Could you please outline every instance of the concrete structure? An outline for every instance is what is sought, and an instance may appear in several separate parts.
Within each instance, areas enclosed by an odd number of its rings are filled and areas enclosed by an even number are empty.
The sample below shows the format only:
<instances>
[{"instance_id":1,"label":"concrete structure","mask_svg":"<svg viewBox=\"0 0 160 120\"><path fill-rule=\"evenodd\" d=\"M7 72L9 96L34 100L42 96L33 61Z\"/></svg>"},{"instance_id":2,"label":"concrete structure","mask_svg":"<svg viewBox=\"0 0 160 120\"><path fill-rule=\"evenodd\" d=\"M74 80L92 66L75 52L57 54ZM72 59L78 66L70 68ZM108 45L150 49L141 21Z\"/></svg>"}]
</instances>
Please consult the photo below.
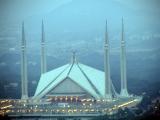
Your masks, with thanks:
<instances>
[{"instance_id":1,"label":"concrete structure","mask_svg":"<svg viewBox=\"0 0 160 120\"><path fill-rule=\"evenodd\" d=\"M24 21L22 24L22 34L21 49L21 84L22 94L21 92L22 96L21 94L21 99L28 99L28 86L27 71L27 61L26 46L25 34L24 25Z\"/></svg>"},{"instance_id":2,"label":"concrete structure","mask_svg":"<svg viewBox=\"0 0 160 120\"><path fill-rule=\"evenodd\" d=\"M109 42L108 37L107 24L107 20L106 22L106 28L105 37L104 52L104 66L105 80L105 98L108 99L112 99L111 88L111 84L110 73L110 69L109 54Z\"/></svg>"},{"instance_id":3,"label":"concrete structure","mask_svg":"<svg viewBox=\"0 0 160 120\"><path fill-rule=\"evenodd\" d=\"M59 97L61 98L68 97L68 99L73 98L71 97L76 97L79 99L89 98L92 99L105 99L105 79L104 72L88 66L78 62L76 59L75 55L73 55L73 58L71 63L65 65L60 67L41 75L41 77L36 90L35 94L33 98L39 98L37 99L52 97ZM112 84L112 95L115 95L115 90Z\"/></svg>"},{"instance_id":4,"label":"concrete structure","mask_svg":"<svg viewBox=\"0 0 160 120\"><path fill-rule=\"evenodd\" d=\"M41 74L44 74L47 70L46 57L46 52L45 49L46 51L45 44L45 38L44 25L43 20L42 22L42 32L41 45Z\"/></svg>"},{"instance_id":5,"label":"concrete structure","mask_svg":"<svg viewBox=\"0 0 160 120\"><path fill-rule=\"evenodd\" d=\"M127 82L126 67L126 54L125 45L124 32L124 28L123 17L122 20L122 34L121 38L122 36L121 41L121 47L120 60L121 74L121 92L120 93L121 97L129 97L129 95L127 89Z\"/></svg>"}]
</instances>

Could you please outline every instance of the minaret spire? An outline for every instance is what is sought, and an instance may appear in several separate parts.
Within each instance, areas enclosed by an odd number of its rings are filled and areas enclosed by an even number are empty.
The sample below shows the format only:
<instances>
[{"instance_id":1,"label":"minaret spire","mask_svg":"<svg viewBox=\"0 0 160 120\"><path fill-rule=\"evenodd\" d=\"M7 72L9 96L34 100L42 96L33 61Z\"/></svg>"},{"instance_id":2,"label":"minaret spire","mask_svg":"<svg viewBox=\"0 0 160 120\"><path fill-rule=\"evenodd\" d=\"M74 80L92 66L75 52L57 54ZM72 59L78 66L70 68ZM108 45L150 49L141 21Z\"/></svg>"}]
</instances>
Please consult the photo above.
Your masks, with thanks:
<instances>
[{"instance_id":1,"label":"minaret spire","mask_svg":"<svg viewBox=\"0 0 160 120\"><path fill-rule=\"evenodd\" d=\"M41 44L41 74L45 73L47 70L46 63L46 59L45 46L45 37L44 26L43 19L42 21L42 31L41 35L42 33Z\"/></svg>"},{"instance_id":2,"label":"minaret spire","mask_svg":"<svg viewBox=\"0 0 160 120\"><path fill-rule=\"evenodd\" d=\"M72 56L72 62L75 62L76 60L76 58L75 53L76 55L75 51L73 51Z\"/></svg>"},{"instance_id":3,"label":"minaret spire","mask_svg":"<svg viewBox=\"0 0 160 120\"><path fill-rule=\"evenodd\" d=\"M76 51L72 51L72 55L71 62L72 64L77 63L76 55Z\"/></svg>"},{"instance_id":4,"label":"minaret spire","mask_svg":"<svg viewBox=\"0 0 160 120\"><path fill-rule=\"evenodd\" d=\"M105 78L105 95L106 99L111 99L112 98L111 91L111 83L110 74L110 70L109 55L109 48L108 33L107 26L107 22L106 20L106 25L105 38L104 53L104 64Z\"/></svg>"},{"instance_id":5,"label":"minaret spire","mask_svg":"<svg viewBox=\"0 0 160 120\"><path fill-rule=\"evenodd\" d=\"M123 17L122 19L122 33L121 37L122 35L121 42L121 52L120 57L121 63L120 61L121 71L121 90L120 95L123 97L128 97L129 95L128 96L127 86L127 82L126 67L126 51L125 47L124 32L124 28Z\"/></svg>"},{"instance_id":6,"label":"minaret spire","mask_svg":"<svg viewBox=\"0 0 160 120\"><path fill-rule=\"evenodd\" d=\"M26 49L26 45L25 34L24 25L24 21L22 24L22 34L21 49L21 84L22 94L21 92L22 96L21 94L21 99L28 99L28 86L27 71L27 62Z\"/></svg>"}]
</instances>

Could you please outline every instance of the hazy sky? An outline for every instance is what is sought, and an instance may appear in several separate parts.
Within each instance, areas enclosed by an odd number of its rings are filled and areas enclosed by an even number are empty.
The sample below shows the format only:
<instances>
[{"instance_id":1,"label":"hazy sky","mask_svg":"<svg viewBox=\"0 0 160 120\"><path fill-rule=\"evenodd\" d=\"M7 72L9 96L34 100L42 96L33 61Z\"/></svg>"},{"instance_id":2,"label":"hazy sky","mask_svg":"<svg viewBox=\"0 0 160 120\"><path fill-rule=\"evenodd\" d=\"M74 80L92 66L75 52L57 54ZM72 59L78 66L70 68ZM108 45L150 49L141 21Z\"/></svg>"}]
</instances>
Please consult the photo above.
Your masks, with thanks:
<instances>
[{"instance_id":1,"label":"hazy sky","mask_svg":"<svg viewBox=\"0 0 160 120\"><path fill-rule=\"evenodd\" d=\"M37 14L45 14L65 4L68 4L77 0L0 0L0 13L1 17L7 17L12 16L15 18L22 18L30 16ZM125 7L129 9L131 9L138 12L142 12L144 14L149 14L155 17L159 17L160 13L160 8L159 10L160 5L160 1L158 0L99 0L99 2L102 1L106 1L106 5L107 3L107 1L111 1L116 2L119 4L121 4ZM87 0L82 0L80 1L84 3L82 4L85 4L85 1ZM94 1L96 0L92 0ZM17 17L14 17L15 16Z\"/></svg>"},{"instance_id":2,"label":"hazy sky","mask_svg":"<svg viewBox=\"0 0 160 120\"><path fill-rule=\"evenodd\" d=\"M81 43L85 48L87 43L92 39L96 41L101 40L98 44L101 45L104 37L104 30L106 17L108 19L110 36L110 41L114 43L112 45L116 44L120 37L121 27L121 18L123 15L125 22L126 34L126 38L131 47L134 46L141 48L143 48L143 46L147 46L146 48L157 48L157 39L160 39L160 24L159 20L160 16L160 0L0 0L0 22L1 26L5 26L6 30L0 27L0 35L1 43L0 48L11 47L15 48L15 43L21 40L21 23L24 19L26 27L26 34L27 39L31 45L27 45L34 49L37 44L35 40L40 40L40 30L41 22L42 18L45 18L46 38L48 42L51 41L52 43L59 42L62 40L71 40L74 46L80 46ZM19 24L15 27L7 27L8 24L15 24L13 23ZM156 39L151 42L154 44L150 44L151 36L155 36ZM148 42L141 43L144 39ZM148 43L151 47L147 47ZM67 45L63 46L67 48ZM88 45L89 47L92 43ZM36 44L33 44L34 41ZM16 40L13 42L11 41ZM85 45L82 44L83 42Z\"/></svg>"},{"instance_id":3,"label":"hazy sky","mask_svg":"<svg viewBox=\"0 0 160 120\"><path fill-rule=\"evenodd\" d=\"M4 17L5 18L14 17L11 19L23 19L27 17L39 14L45 14L53 10L62 5L72 1L73 0L0 0L0 15Z\"/></svg>"}]
</instances>

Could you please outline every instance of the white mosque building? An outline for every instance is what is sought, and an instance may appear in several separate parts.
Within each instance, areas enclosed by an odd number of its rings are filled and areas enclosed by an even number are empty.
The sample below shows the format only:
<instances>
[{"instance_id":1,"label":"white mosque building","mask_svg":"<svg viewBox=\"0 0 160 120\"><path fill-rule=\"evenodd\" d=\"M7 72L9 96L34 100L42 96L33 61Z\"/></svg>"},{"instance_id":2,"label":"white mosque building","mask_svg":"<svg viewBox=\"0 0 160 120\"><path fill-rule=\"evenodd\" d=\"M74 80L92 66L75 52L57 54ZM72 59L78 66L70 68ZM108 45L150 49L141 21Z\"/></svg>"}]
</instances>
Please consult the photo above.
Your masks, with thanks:
<instances>
[{"instance_id":1,"label":"white mosque building","mask_svg":"<svg viewBox=\"0 0 160 120\"><path fill-rule=\"evenodd\" d=\"M72 59L69 63L62 66L54 69L50 71L47 71L46 63L45 39L44 25L42 21L42 28L41 51L41 75L34 95L28 98L28 88L27 67L26 44L25 36L24 23L22 25L22 30L21 53L21 94L22 92L21 99L17 99L1 100L2 105L4 110L1 114L5 114L13 118L33 118L31 117L40 118L56 118L60 116L66 117L66 119L70 119L70 117L82 119L87 120L85 119L101 115L110 115L114 114L118 112L119 108L133 107L140 103L143 97L129 94L127 90L126 63L126 56L124 34L124 29L123 18L122 21L122 26L121 47L120 51L121 83L121 90L119 94L115 89L110 77L110 73L109 42L107 28L107 21L106 23L106 27L104 47L104 71L102 71L81 63L76 59L75 53L73 53Z\"/></svg>"},{"instance_id":2,"label":"white mosque building","mask_svg":"<svg viewBox=\"0 0 160 120\"><path fill-rule=\"evenodd\" d=\"M127 90L126 68L126 53L125 46L124 33L124 29L123 18L122 21L122 26L121 47L120 55L121 73L121 89L120 93L116 92L114 86L110 77L110 73L109 48L109 42L107 28L107 21L106 24L105 40L104 47L104 71L99 70L89 66L83 64L76 60L76 57L74 52L72 58L71 62L58 68L54 69L50 71L47 71L46 66L46 59L45 42L45 38L44 25L42 21L42 29L41 50L41 74L39 82L34 95L34 96L30 98L35 99L55 98L59 98L63 99L64 98L71 99L75 98L79 100L82 99L93 99L97 100L99 99L112 100L113 98L120 97L130 97ZM26 48L26 44L24 28L24 22L22 25L22 30L21 59L21 69L22 75L21 79L22 87L22 95L21 99L28 99L28 92L27 87L28 89L27 74L27 67Z\"/></svg>"}]
</instances>

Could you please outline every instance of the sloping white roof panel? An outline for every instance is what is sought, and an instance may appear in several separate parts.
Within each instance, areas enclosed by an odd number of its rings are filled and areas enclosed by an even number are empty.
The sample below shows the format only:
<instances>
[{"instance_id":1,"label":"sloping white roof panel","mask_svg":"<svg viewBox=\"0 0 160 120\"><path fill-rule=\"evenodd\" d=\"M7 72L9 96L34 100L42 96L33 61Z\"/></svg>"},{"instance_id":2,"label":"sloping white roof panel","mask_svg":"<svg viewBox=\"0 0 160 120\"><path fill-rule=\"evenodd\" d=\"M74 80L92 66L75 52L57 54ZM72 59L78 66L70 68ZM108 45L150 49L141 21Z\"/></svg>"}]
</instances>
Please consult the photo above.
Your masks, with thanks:
<instances>
[{"instance_id":1,"label":"sloping white roof panel","mask_svg":"<svg viewBox=\"0 0 160 120\"><path fill-rule=\"evenodd\" d=\"M52 80L52 82L47 86L46 87L46 88L43 92L42 91L38 97L40 98L47 94L49 91L50 93L50 89L51 90L58 84L66 78L69 70L71 68L69 67L66 68L62 71L60 75L56 76L54 80Z\"/></svg>"},{"instance_id":2,"label":"sloping white roof panel","mask_svg":"<svg viewBox=\"0 0 160 120\"><path fill-rule=\"evenodd\" d=\"M65 65L56 69L53 70L41 75L41 77L36 90L35 95L36 97L42 90L46 89L44 88L46 87L54 80L55 80L56 77L63 71L69 67L69 64L68 64L66 65Z\"/></svg>"},{"instance_id":3,"label":"sloping white roof panel","mask_svg":"<svg viewBox=\"0 0 160 120\"><path fill-rule=\"evenodd\" d=\"M42 75L38 84L34 97L39 98L43 97L45 95L49 92L55 87L62 81L66 78L68 77L78 84L80 86L86 91L92 95L93 97L98 98L103 97L104 99L105 89L105 81L104 72L93 68L80 63L75 63L75 62L71 64L67 64L63 66L46 73Z\"/></svg>"},{"instance_id":4,"label":"sloping white roof panel","mask_svg":"<svg viewBox=\"0 0 160 120\"><path fill-rule=\"evenodd\" d=\"M78 64L74 64L70 72L69 77L77 83L89 93L96 98L98 98L99 97L95 91L92 87L91 85L86 78L77 65Z\"/></svg>"},{"instance_id":5,"label":"sloping white roof panel","mask_svg":"<svg viewBox=\"0 0 160 120\"><path fill-rule=\"evenodd\" d=\"M79 63L80 68L82 69L89 79L94 85L103 97L105 96L105 81L104 72L88 66L83 64L81 64Z\"/></svg>"}]
</instances>

